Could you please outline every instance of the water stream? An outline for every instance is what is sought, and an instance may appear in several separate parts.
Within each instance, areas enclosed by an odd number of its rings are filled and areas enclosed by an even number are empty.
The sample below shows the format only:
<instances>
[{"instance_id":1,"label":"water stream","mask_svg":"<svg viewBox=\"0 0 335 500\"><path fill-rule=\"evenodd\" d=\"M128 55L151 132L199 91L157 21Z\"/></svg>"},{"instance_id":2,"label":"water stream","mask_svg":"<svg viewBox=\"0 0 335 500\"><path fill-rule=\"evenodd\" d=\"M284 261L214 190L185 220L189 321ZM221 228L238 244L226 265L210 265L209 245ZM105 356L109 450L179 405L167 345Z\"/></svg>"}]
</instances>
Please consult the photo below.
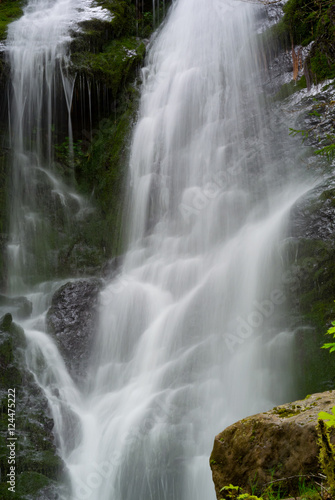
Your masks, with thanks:
<instances>
[{"instance_id":1,"label":"water stream","mask_svg":"<svg viewBox=\"0 0 335 500\"><path fill-rule=\"evenodd\" d=\"M70 152L72 143L72 129L70 113L75 77L68 72L68 43L71 39L71 31L78 29L79 22L95 17L106 18L106 11L100 8L92 8L90 0L83 0L79 3L72 0L31 0L25 7L23 16L9 26L6 50L11 69L10 110L10 132L13 152L12 171L10 229L11 239L8 246L9 278L8 288L11 293L20 293L27 291L37 276L41 279L51 275L56 266L58 248L65 235L60 235L61 229L66 232L71 223L71 219L79 215L87 203L71 188L71 184L65 185L57 171L54 152L54 144L68 137ZM61 131L64 122L69 126Z\"/></svg>"},{"instance_id":2,"label":"water stream","mask_svg":"<svg viewBox=\"0 0 335 500\"><path fill-rule=\"evenodd\" d=\"M55 284L34 294L35 316L25 327L28 341L27 362L46 394L53 412L59 449L68 469L72 500L214 500L215 496L209 465L209 458L215 434L240 417L267 409L294 394L290 353L293 337L285 322L286 303L284 274L280 249L284 238L290 207L309 189L290 165L291 157L280 149L280 128L271 133L271 116L259 102L261 83L254 23L256 6L233 0L179 0L174 2L165 24L150 46L143 77L139 118L133 134L129 169L127 250L118 276L105 287L100 299L100 319L87 378L81 390L74 384L54 343L43 331L43 318ZM50 144L28 137L18 112L24 110L31 127L43 127L38 121L43 108L44 129L50 127L51 88L54 83L54 66L63 53L64 45L51 42L50 48L31 63L31 47L17 47L12 56L13 86L26 77L34 91L14 90L17 97L15 153L21 166L18 173L27 184L26 161L33 155L39 168L43 169L39 159L51 157ZM13 247L17 246L23 218L19 213L26 200L21 194L18 206L14 205ZM63 41L63 15L68 20L72 17L70 0L53 3L61 18L57 25ZM40 16L42 1L30 2L25 16ZM45 72L39 81L25 75L36 72L36 64L44 64ZM71 85L63 74L64 87L70 103ZM37 38L41 46L46 42L47 25ZM14 23L9 39L14 36L19 25ZM31 142L28 156L23 142Z\"/></svg>"}]
</instances>

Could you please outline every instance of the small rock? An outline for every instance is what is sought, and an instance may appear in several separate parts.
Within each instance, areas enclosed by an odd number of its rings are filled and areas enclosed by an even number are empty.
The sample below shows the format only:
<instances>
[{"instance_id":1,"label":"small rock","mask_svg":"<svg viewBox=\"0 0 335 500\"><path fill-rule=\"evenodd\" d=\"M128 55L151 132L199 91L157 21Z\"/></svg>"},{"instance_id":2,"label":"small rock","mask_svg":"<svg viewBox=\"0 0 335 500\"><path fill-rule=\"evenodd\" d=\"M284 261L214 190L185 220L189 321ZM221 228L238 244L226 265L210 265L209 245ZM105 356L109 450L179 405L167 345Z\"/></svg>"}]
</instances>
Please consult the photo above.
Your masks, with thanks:
<instances>
[{"instance_id":1,"label":"small rock","mask_svg":"<svg viewBox=\"0 0 335 500\"><path fill-rule=\"evenodd\" d=\"M6 314L0 318L0 330L5 331L9 331L12 324L12 315L9 313Z\"/></svg>"}]
</instances>

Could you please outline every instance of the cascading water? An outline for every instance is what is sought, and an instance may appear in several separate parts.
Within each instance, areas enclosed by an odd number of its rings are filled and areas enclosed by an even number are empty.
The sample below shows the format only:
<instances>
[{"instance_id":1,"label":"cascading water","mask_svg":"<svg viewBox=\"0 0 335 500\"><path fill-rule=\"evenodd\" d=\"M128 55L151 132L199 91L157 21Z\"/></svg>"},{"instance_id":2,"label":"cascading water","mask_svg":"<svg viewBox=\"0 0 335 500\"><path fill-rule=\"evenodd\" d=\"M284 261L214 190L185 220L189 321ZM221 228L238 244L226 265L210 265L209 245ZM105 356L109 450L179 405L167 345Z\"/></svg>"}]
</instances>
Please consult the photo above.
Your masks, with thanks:
<instances>
[{"instance_id":1,"label":"cascading water","mask_svg":"<svg viewBox=\"0 0 335 500\"><path fill-rule=\"evenodd\" d=\"M56 268L57 250L60 240L59 224L65 227L71 214L79 215L85 204L84 200L60 180L54 160L54 145L60 137L67 135L71 153L72 133L70 113L74 81L74 77L68 73L68 43L70 39L70 30L75 29L79 22L94 16L107 16L102 9L97 8L90 12L90 1L84 0L78 3L71 0L32 0L27 5L21 18L9 26L6 50L10 64L12 84L10 110L10 123L13 155L10 230L11 240L8 246L9 266L9 290L14 294L28 289L32 282L50 275L50 270ZM65 121L62 115L68 114L68 130L60 130L61 124Z\"/></svg>"},{"instance_id":2,"label":"cascading water","mask_svg":"<svg viewBox=\"0 0 335 500\"><path fill-rule=\"evenodd\" d=\"M289 209L307 188L299 187L289 174L286 157L277 158L266 112L259 104L259 74L253 24L254 6L232 0L178 0L173 4L167 22L150 47L144 78L139 118L132 140L129 179L129 226L128 247L120 274L102 292L100 322L85 388L82 393L75 387L53 342L35 328L27 328L27 362L47 394L54 416L60 451L69 471L72 500L201 500L215 498L208 461L215 434L237 418L266 409L291 395L289 348L293 334L284 327L285 299L280 250ZM48 94L35 103L48 103ZM38 361L44 355L46 367Z\"/></svg>"}]
</instances>

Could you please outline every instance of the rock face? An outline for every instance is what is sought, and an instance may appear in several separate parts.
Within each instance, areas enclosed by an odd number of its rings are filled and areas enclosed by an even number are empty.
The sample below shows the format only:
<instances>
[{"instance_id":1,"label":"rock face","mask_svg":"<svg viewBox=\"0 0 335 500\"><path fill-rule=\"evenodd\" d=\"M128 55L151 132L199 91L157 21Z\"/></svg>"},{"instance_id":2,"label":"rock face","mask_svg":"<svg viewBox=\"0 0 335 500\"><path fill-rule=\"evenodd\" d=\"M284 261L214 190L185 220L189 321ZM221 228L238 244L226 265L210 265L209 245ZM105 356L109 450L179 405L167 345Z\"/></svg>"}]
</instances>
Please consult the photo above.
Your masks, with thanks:
<instances>
[{"instance_id":1,"label":"rock face","mask_svg":"<svg viewBox=\"0 0 335 500\"><path fill-rule=\"evenodd\" d=\"M64 465L57 453L52 429L54 425L48 406L47 400L30 371L26 368L24 360L25 338L23 330L12 321L11 314L7 313L0 319L0 467L1 471L0 486L0 498L4 500L30 500L34 499L47 500L56 500L59 496L59 489L57 483L63 475ZM15 449L16 459L15 463L16 485L16 493L8 492L7 475L10 471L9 454L8 444L9 429L13 429L15 423ZM15 413L13 413L13 404L15 404ZM12 427L8 427L11 422Z\"/></svg>"},{"instance_id":2,"label":"rock face","mask_svg":"<svg viewBox=\"0 0 335 500\"><path fill-rule=\"evenodd\" d=\"M304 400L276 407L267 412L248 417L226 428L223 432L216 436L210 462L213 478L218 500L222 498L220 491L223 487L232 484L240 487L250 493L256 488L258 495L262 493L268 484L274 481L295 476L320 473L316 427L319 411L325 411L329 413L335 404L335 390L310 395ZM289 497L295 494L297 485L297 477L281 483ZM335 433L331 441L335 441Z\"/></svg>"},{"instance_id":3,"label":"rock face","mask_svg":"<svg viewBox=\"0 0 335 500\"><path fill-rule=\"evenodd\" d=\"M54 335L64 356L67 365L71 373L78 381L84 376L86 366L91 349L96 327L96 320L98 300L98 295L102 285L102 281L97 279L87 279L68 283L62 286L54 295L52 300L52 304L47 314L47 327L50 334Z\"/></svg>"}]
</instances>

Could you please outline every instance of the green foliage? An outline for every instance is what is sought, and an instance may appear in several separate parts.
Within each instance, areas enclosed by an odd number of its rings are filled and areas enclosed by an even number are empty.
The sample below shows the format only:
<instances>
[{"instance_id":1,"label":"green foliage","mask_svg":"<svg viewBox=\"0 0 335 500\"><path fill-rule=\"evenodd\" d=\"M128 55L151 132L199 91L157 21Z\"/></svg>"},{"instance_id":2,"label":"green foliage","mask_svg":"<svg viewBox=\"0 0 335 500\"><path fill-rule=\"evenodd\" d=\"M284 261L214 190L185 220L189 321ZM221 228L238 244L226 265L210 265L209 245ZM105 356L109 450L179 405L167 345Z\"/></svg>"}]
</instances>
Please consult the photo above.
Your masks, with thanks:
<instances>
[{"instance_id":1,"label":"green foliage","mask_svg":"<svg viewBox=\"0 0 335 500\"><path fill-rule=\"evenodd\" d=\"M329 349L330 354L331 353L335 351L335 342L328 342L330 343L326 343L321 347L324 349ZM333 321L331 326L326 333L326 335L332 335L335 340L335 321ZM335 144L334 147L335 149Z\"/></svg>"},{"instance_id":2,"label":"green foliage","mask_svg":"<svg viewBox=\"0 0 335 500\"><path fill-rule=\"evenodd\" d=\"M234 500L238 500L237 499L242 490L241 489L239 486L235 486L231 484L229 485L227 485L220 489L220 493L222 493L224 497L224 499Z\"/></svg>"},{"instance_id":3,"label":"green foliage","mask_svg":"<svg viewBox=\"0 0 335 500\"><path fill-rule=\"evenodd\" d=\"M18 481L17 490L19 494L35 494L42 488L50 484L50 479L43 475L35 472L24 472L19 476Z\"/></svg>"},{"instance_id":4,"label":"green foliage","mask_svg":"<svg viewBox=\"0 0 335 500\"><path fill-rule=\"evenodd\" d=\"M231 492L239 491L240 489L240 487L239 486L235 486L231 484L227 486L224 486L220 491L220 492L224 491Z\"/></svg>"},{"instance_id":5,"label":"green foliage","mask_svg":"<svg viewBox=\"0 0 335 500\"><path fill-rule=\"evenodd\" d=\"M220 489L220 493L223 493L225 499L227 498L230 500L262 500L262 499L254 495L248 493L244 493L240 487L230 484Z\"/></svg>"},{"instance_id":6,"label":"green foliage","mask_svg":"<svg viewBox=\"0 0 335 500\"><path fill-rule=\"evenodd\" d=\"M335 155L335 135L331 134L326 134L326 139L330 141L330 144L326 145L319 149L314 152L315 154L326 157L328 161L332 161L334 159Z\"/></svg>"},{"instance_id":7,"label":"green foliage","mask_svg":"<svg viewBox=\"0 0 335 500\"><path fill-rule=\"evenodd\" d=\"M289 131L289 135L292 135L294 137L300 134L301 134L303 141L303 142L308 138L310 130L299 130L291 128L289 128L290 132Z\"/></svg>"},{"instance_id":8,"label":"green foliage","mask_svg":"<svg viewBox=\"0 0 335 500\"><path fill-rule=\"evenodd\" d=\"M143 39L149 37L155 28L155 24L152 9L152 1L142 3L143 7L143 12L140 5L136 6L135 0L97 0L97 3L110 11L113 17L112 24L114 38L118 38L126 36L141 36ZM166 12L163 2L160 2L159 10L156 16L161 22Z\"/></svg>"},{"instance_id":9,"label":"green foliage","mask_svg":"<svg viewBox=\"0 0 335 500\"><path fill-rule=\"evenodd\" d=\"M305 76L303 76L296 82L293 80L290 82L282 85L279 91L274 95L273 100L276 101L281 101L286 98L295 93L307 87L306 80Z\"/></svg>"},{"instance_id":10,"label":"green foliage","mask_svg":"<svg viewBox=\"0 0 335 500\"><path fill-rule=\"evenodd\" d=\"M326 79L335 78L335 63L324 53L321 50L315 49L313 55L310 60L310 68L313 74L317 75L318 81L322 81Z\"/></svg>"},{"instance_id":11,"label":"green foliage","mask_svg":"<svg viewBox=\"0 0 335 500\"><path fill-rule=\"evenodd\" d=\"M60 144L54 145L55 155L56 160L60 162L62 166L66 168L67 171L62 171L63 175L68 176L72 175L72 169L86 159L86 155L82 147L82 140L78 140L70 144L69 137L66 137L64 141Z\"/></svg>"},{"instance_id":12,"label":"green foliage","mask_svg":"<svg viewBox=\"0 0 335 500\"><path fill-rule=\"evenodd\" d=\"M94 78L103 83L112 90L114 97L118 94L124 84L132 75L138 66L143 60L145 52L145 45L135 37L130 37L117 40L113 40L106 46L102 52L95 53L91 52L77 52L72 55L72 60L75 70L83 73L92 78Z\"/></svg>"},{"instance_id":13,"label":"green foliage","mask_svg":"<svg viewBox=\"0 0 335 500\"><path fill-rule=\"evenodd\" d=\"M324 157L329 161L333 160L335 156L335 134L326 134L324 141L326 141L329 143L314 151L314 154ZM290 128L288 129L290 130L289 135L295 136L300 135L302 136L302 142L304 143L311 133L315 128L315 127L305 130L301 130ZM309 115L314 116L321 119L321 114L314 109Z\"/></svg>"},{"instance_id":14,"label":"green foliage","mask_svg":"<svg viewBox=\"0 0 335 500\"><path fill-rule=\"evenodd\" d=\"M289 29L294 43L296 44L307 45L312 41L321 30L321 26L318 25L323 23L323 17L326 13L328 9L332 4L332 0L289 0L283 8L285 15L283 20L285 24Z\"/></svg>"},{"instance_id":15,"label":"green foliage","mask_svg":"<svg viewBox=\"0 0 335 500\"><path fill-rule=\"evenodd\" d=\"M18 18L22 15L22 10L23 0L3 0L0 4L0 40L4 40L7 35L7 30L8 24Z\"/></svg>"},{"instance_id":16,"label":"green foliage","mask_svg":"<svg viewBox=\"0 0 335 500\"><path fill-rule=\"evenodd\" d=\"M314 81L319 82L329 78L335 78L335 65L334 61L335 49L334 43L335 41L335 17L334 4L333 0L288 0L283 9L285 13L282 22L290 34L291 44L300 44L305 46L314 40L314 44L306 61L311 77Z\"/></svg>"}]
</instances>

